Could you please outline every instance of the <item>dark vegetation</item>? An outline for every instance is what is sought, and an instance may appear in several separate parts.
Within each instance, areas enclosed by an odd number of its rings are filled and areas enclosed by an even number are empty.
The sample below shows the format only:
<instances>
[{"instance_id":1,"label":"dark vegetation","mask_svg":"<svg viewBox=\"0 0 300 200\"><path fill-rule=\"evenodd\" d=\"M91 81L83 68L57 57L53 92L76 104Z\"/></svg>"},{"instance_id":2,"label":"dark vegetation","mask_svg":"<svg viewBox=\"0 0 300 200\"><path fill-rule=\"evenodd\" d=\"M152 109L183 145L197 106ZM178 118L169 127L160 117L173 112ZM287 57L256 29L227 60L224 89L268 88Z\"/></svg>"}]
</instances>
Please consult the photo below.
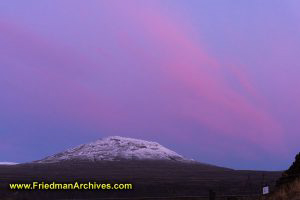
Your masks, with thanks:
<instances>
[{"instance_id":1,"label":"dark vegetation","mask_svg":"<svg viewBox=\"0 0 300 200\"><path fill-rule=\"evenodd\" d=\"M299 152L297 156L296 154L295 160L291 166L285 171L283 173L279 180L277 181L275 190L270 195L266 197L266 199L271 200L300 200L300 154Z\"/></svg>"},{"instance_id":2,"label":"dark vegetation","mask_svg":"<svg viewBox=\"0 0 300 200\"><path fill-rule=\"evenodd\" d=\"M295 160L291 166L290 166L288 170L284 171L281 178L277 181L277 186L278 186L293 182L294 181L298 178L300 177L300 153L298 153L295 158Z\"/></svg>"},{"instance_id":3,"label":"dark vegetation","mask_svg":"<svg viewBox=\"0 0 300 200\"><path fill-rule=\"evenodd\" d=\"M152 199L155 197L172 197L169 199L177 199L178 196L208 196L209 190L213 190L217 196L224 195L242 195L257 194L261 193L261 188L263 184L267 183L272 186L275 185L275 181L281 174L281 172L269 172L257 171L235 170L208 165L203 164L189 163L154 161L118 161L86 162L70 162L66 162L47 164L42 164L34 163L11 166L0 166L0 199L28 199L32 200L39 199L86 199L90 198L99 199L112 198L119 199L126 198L131 199L145 197ZM132 183L135 188L132 190L89 191L12 191L8 190L8 183L30 183L34 181L55 182L62 183L66 182L71 183L75 181L83 182L92 181L103 183ZM190 198L181 198L185 200Z\"/></svg>"}]
</instances>

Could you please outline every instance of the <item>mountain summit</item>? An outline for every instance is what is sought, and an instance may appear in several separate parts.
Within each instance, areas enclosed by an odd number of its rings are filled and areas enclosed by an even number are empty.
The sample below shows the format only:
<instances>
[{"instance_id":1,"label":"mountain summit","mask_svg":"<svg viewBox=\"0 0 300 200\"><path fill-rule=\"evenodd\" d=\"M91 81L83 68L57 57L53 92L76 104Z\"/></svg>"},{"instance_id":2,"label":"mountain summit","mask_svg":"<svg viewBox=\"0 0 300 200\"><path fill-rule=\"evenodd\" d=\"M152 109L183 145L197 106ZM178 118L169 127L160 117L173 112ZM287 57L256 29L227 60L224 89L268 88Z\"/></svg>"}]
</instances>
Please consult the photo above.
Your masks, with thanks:
<instances>
[{"instance_id":1,"label":"mountain summit","mask_svg":"<svg viewBox=\"0 0 300 200\"><path fill-rule=\"evenodd\" d=\"M94 142L80 145L76 147L54 155L45 158L35 162L42 163L50 163L68 160L77 160L100 161L109 161L132 160L155 160L178 161L184 162L193 160L186 159L182 156L173 151L168 149L157 143L143 140L136 139L117 136L113 136L98 140Z\"/></svg>"}]
</instances>

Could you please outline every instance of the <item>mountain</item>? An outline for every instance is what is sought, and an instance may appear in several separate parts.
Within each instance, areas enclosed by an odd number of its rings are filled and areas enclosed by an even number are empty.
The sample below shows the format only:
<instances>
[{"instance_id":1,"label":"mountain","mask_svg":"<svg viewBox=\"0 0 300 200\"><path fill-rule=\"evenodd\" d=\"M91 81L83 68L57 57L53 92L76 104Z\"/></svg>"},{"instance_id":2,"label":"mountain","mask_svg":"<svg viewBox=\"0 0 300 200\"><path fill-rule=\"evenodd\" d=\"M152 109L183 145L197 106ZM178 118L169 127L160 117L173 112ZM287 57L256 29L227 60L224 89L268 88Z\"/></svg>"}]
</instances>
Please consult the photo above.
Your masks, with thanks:
<instances>
[{"instance_id":1,"label":"mountain","mask_svg":"<svg viewBox=\"0 0 300 200\"><path fill-rule=\"evenodd\" d=\"M159 144L155 142L117 136L113 136L98 140L94 142L80 145L76 147L54 155L45 158L41 160L34 161L40 163L52 163L61 161L78 160L101 161L110 161L133 160L162 160L171 161L188 162L192 162L192 160L184 158L184 157L171 150L166 148Z\"/></svg>"},{"instance_id":2,"label":"mountain","mask_svg":"<svg viewBox=\"0 0 300 200\"><path fill-rule=\"evenodd\" d=\"M0 193L1 199L29 199L33 200L72 199L111 199L191 199L190 197L196 197L192 199L202 199L212 190L219 196L225 195L229 195L228 199L235 195L251 195L261 193L261 188L262 180L270 184L271 191L276 179L280 176L282 172L269 172L246 170L235 170L226 168L197 162L187 159L155 142L141 140L116 136L94 141L94 142L82 145L45 158L41 160L33 162L14 165L0 165ZM101 190L71 190L67 191L55 190L48 192L11 192L7 186L11 183L17 183L21 181L25 183L40 182L46 182L50 183L54 180L59 183L85 183L90 182L95 183L108 183L113 185L116 183L125 183L132 184L134 190L112 190L104 192Z\"/></svg>"},{"instance_id":3,"label":"mountain","mask_svg":"<svg viewBox=\"0 0 300 200\"><path fill-rule=\"evenodd\" d=\"M15 165L19 163L9 162L0 162L0 165Z\"/></svg>"}]
</instances>

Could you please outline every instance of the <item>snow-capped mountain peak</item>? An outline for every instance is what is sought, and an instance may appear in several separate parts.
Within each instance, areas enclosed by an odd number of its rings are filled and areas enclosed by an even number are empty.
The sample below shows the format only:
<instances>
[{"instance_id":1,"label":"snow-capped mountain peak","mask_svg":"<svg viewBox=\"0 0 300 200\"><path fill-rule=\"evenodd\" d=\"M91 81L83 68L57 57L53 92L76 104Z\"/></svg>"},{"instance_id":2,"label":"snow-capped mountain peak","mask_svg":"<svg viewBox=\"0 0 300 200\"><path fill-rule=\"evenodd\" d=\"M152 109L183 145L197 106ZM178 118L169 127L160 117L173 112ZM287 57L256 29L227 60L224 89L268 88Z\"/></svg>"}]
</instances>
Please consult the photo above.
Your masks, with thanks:
<instances>
[{"instance_id":1,"label":"snow-capped mountain peak","mask_svg":"<svg viewBox=\"0 0 300 200\"><path fill-rule=\"evenodd\" d=\"M42 163L46 163L57 162L67 160L83 160L98 161L105 160L109 161L128 160L158 160L181 161L192 161L185 158L173 151L164 147L156 142L152 142L138 139L129 138L117 136L113 136L94 141L87 144L83 144L76 147L54 155L45 158L36 162Z\"/></svg>"},{"instance_id":2,"label":"snow-capped mountain peak","mask_svg":"<svg viewBox=\"0 0 300 200\"><path fill-rule=\"evenodd\" d=\"M0 162L0 165L17 165L19 163L11 162Z\"/></svg>"}]
</instances>

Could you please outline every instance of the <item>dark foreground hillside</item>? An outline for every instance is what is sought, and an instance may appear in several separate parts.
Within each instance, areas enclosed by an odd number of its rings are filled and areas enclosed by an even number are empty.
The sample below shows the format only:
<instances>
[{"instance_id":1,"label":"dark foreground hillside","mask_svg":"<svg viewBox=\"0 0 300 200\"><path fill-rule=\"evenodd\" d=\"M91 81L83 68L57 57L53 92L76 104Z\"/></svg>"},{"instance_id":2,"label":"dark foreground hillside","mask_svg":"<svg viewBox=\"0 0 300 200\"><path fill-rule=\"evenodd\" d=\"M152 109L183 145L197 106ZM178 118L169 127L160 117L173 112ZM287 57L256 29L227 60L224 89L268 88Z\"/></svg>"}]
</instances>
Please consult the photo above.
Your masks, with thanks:
<instances>
[{"instance_id":1,"label":"dark foreground hillside","mask_svg":"<svg viewBox=\"0 0 300 200\"><path fill-rule=\"evenodd\" d=\"M154 161L116 161L112 162L106 161L104 162L66 162L47 164L23 164L12 166L0 166L0 193L1 199L28 199L32 200L39 199L84 199L93 198L98 199L113 198L118 199L125 198L129 199L147 197L151 199L155 197L169 197L173 199L178 196L208 196L209 190L213 190L217 195L237 195L260 194L262 184L268 183L273 185L282 172L246 171L234 170L207 165L193 163L189 163ZM55 182L61 183L79 181L79 182L96 181L102 183L133 183L133 190L79 191L14 191L8 190L8 183L30 183L34 181Z\"/></svg>"},{"instance_id":2,"label":"dark foreground hillside","mask_svg":"<svg viewBox=\"0 0 300 200\"><path fill-rule=\"evenodd\" d=\"M277 182L275 190L269 195L268 195L266 199L269 200L300 200L300 153L299 153L295 156L295 160L291 166L285 171L283 173L279 180Z\"/></svg>"}]
</instances>

